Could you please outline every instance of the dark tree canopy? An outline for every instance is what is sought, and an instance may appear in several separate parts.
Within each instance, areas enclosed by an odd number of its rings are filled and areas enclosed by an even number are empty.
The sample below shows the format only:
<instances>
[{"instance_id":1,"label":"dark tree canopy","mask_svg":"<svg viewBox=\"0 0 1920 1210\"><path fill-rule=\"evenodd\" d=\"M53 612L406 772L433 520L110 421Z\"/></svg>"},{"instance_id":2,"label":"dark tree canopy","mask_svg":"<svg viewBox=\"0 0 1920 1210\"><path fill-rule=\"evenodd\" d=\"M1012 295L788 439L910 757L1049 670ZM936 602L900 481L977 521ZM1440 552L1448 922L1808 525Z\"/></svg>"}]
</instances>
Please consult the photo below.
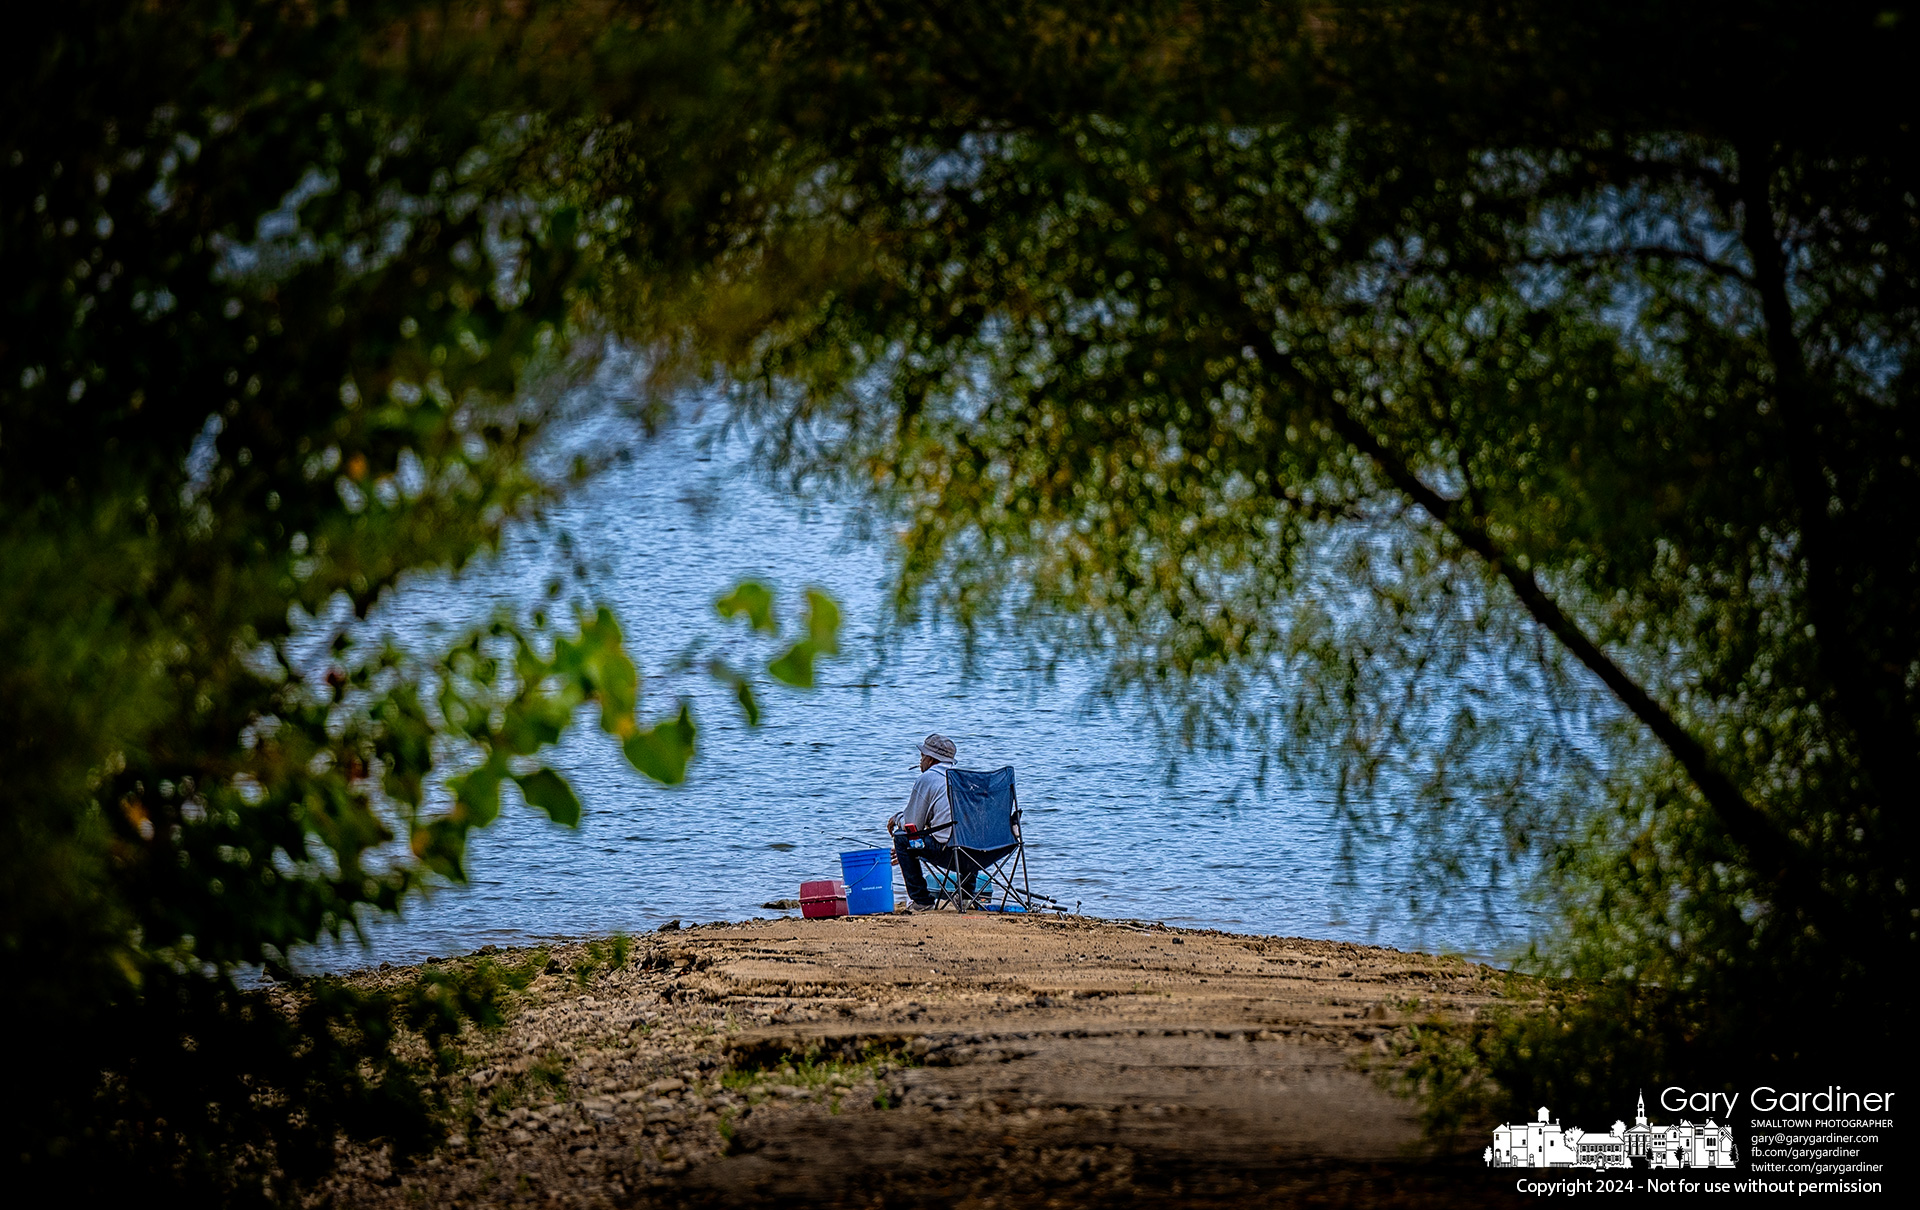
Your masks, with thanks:
<instances>
[{"instance_id":1,"label":"dark tree canopy","mask_svg":"<svg viewBox=\"0 0 1920 1210\"><path fill-rule=\"evenodd\" d=\"M352 624L321 632L321 659L303 661L291 645L299 619L362 614L411 570L459 569L593 470L534 457L607 335L592 305L613 267L594 235L623 221L649 234L619 251L671 269L709 257L705 196L725 187L697 160L591 214L572 197L582 90L623 115L622 155L670 163L699 142L725 88L708 21L613 38L572 8L487 22L485 6L81 3L36 11L0 56L5 102L0 121L0 274L9 284L0 350L0 734L11 776L0 837L0 952L9 970L5 1025L25 1046L0 1128L34 1171L56 1164L76 1201L127 1190L157 1170L239 1197L265 1196L330 1166L336 1131L391 1139L401 1151L432 1141L419 1082L391 1044L399 1029L433 1040L496 1014L506 975L432 979L399 999L309 983L292 1018L232 980L244 965L288 974L300 946L355 933L368 913L397 911L430 874L462 880L466 837L514 799L570 826L583 805L539 755L577 721L598 723L638 771L665 783L684 778L696 728L684 703L641 711L641 681L614 617L556 579L548 603L424 655L388 647ZM838 613L817 597L800 636L769 668L779 680L810 684L814 656L832 653ZM720 604L776 632L765 588L747 584ZM754 718L753 679L716 664ZM607 75L575 74L590 47Z\"/></svg>"},{"instance_id":2,"label":"dark tree canopy","mask_svg":"<svg viewBox=\"0 0 1920 1210\"><path fill-rule=\"evenodd\" d=\"M1490 1073L1508 1095L1577 1112L1621 1081L1731 1077L1735 1057L1824 1061L1822 1015L1843 1011L1889 1045L1904 1022L1893 980L1915 949L1910 833L1920 677L1920 482L1913 467L1920 192L1907 9L1892 5L788 3L72 4L37 14L6 50L0 264L11 287L0 355L0 703L12 781L5 817L4 940L22 1030L92 1039L34 1058L56 1110L10 1128L39 1163L102 1155L238 1183L317 1172L336 1130L424 1138L391 1030L444 1031L492 1012L499 985L426 988L412 1002L370 1004L321 986L290 1021L227 976L403 902L427 870L460 877L464 835L499 811L503 784L563 822L581 806L536 756L576 717L595 720L658 780L684 774L694 722L674 707L647 727L616 619L566 596L426 661L345 638L324 670L289 658L290 613L344 598L363 613L410 568L459 567L594 468L543 475L530 453L564 421L558 401L610 340L641 350L656 394L715 379L798 477L884 500L903 526L902 607L949 610L977 633L1112 657L1113 683L1161 708L1173 740L1247 748L1277 773L1335 777L1356 829L1414 816L1441 878L1478 861L1521 865L1561 896L1566 924L1539 960L1588 981L1560 1007L1436 1044L1422 1062L1443 1102ZM827 601L774 673L800 683L834 638ZM722 603L759 626L767 603L754 586Z\"/></svg>"},{"instance_id":3,"label":"dark tree canopy","mask_svg":"<svg viewBox=\"0 0 1920 1210\"><path fill-rule=\"evenodd\" d=\"M779 43L809 103L794 107L821 162L797 200L723 261L691 344L716 359L797 472L879 492L907 525L901 597L1042 646L1110 654L1117 684L1164 706L1176 739L1250 747L1285 768L1334 776L1366 822L1420 815L1441 875L1469 861L1523 862L1561 894L1567 922L1540 960L1606 982L1569 1011L1583 1025L1478 1037L1479 1055L1526 1104L1604 1101L1619 1080L1729 1077L1755 1051L1786 1062L1836 1062L1865 1044L1817 1025L1837 1012L1897 1033L1894 979L1916 942L1909 830L1920 744L1920 481L1913 466L1920 164L1902 64L1914 45L1905 11L1882 7L1417 4L860 7ZM1489 699L1490 681L1531 703L1531 714Z\"/></svg>"}]
</instances>

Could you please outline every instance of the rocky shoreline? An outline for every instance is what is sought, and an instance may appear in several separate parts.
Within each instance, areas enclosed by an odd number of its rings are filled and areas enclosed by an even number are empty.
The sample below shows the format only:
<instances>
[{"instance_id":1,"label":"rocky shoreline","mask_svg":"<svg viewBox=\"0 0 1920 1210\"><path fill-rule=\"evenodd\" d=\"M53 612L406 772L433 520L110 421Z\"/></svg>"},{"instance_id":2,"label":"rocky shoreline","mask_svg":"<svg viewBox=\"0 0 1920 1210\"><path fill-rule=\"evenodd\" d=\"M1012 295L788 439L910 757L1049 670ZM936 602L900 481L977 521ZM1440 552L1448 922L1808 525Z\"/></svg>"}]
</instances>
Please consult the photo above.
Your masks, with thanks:
<instances>
[{"instance_id":1,"label":"rocky shoreline","mask_svg":"<svg viewBox=\"0 0 1920 1210\"><path fill-rule=\"evenodd\" d=\"M1421 1137L1415 1105L1393 1094L1381 1075L1415 1024L1467 1018L1490 1004L1528 994L1525 981L1485 965L1348 943L1185 931L1131 922L941 914L735 923L488 955L533 976L497 1030L469 1031L444 1091L452 1111L447 1145L397 1169L382 1149L353 1149L313 1205L899 1205L1275 1204L1412 1205L1488 1203L1489 1190L1466 1176L1479 1162ZM372 984L417 978L418 967L351 975Z\"/></svg>"}]
</instances>

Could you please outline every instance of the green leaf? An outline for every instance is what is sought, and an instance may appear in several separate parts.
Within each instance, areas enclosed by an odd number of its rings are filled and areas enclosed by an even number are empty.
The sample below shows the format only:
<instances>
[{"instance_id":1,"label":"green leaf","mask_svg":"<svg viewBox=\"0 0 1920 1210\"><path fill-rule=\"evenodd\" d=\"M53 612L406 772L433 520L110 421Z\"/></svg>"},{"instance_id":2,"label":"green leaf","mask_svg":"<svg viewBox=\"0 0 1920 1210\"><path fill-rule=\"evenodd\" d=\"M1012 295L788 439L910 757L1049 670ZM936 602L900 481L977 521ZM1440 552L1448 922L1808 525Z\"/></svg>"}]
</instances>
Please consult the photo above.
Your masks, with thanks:
<instances>
[{"instance_id":1,"label":"green leaf","mask_svg":"<svg viewBox=\"0 0 1920 1210\"><path fill-rule=\"evenodd\" d=\"M794 687L809 688L815 684L815 662L817 658L835 655L838 651L837 635L841 622L840 610L831 597L815 588L807 592L808 606L806 621L809 636L798 641L768 665L769 673L782 682Z\"/></svg>"},{"instance_id":2,"label":"green leaf","mask_svg":"<svg viewBox=\"0 0 1920 1210\"><path fill-rule=\"evenodd\" d=\"M570 827L578 827L582 810L581 803L567 782L550 768L542 768L531 774L513 777L528 805L545 812L554 822Z\"/></svg>"},{"instance_id":3,"label":"green leaf","mask_svg":"<svg viewBox=\"0 0 1920 1210\"><path fill-rule=\"evenodd\" d=\"M639 701L639 678L637 669L624 650L622 632L611 610L601 606L592 624L583 625L579 650L585 673L584 693L598 699L601 706L601 726L608 734L622 734L631 727L631 719Z\"/></svg>"},{"instance_id":4,"label":"green leaf","mask_svg":"<svg viewBox=\"0 0 1920 1210\"><path fill-rule=\"evenodd\" d=\"M716 600L715 607L720 616L730 619L742 613L746 614L752 629L769 634L777 633L778 627L773 614L774 594L770 587L758 581L747 580L741 582L728 594Z\"/></svg>"},{"instance_id":5,"label":"green leaf","mask_svg":"<svg viewBox=\"0 0 1920 1210\"><path fill-rule=\"evenodd\" d=\"M456 883L464 884L467 880L463 865L466 827L450 818L442 817L415 826L410 837L410 847L415 856L432 870Z\"/></svg>"},{"instance_id":6,"label":"green leaf","mask_svg":"<svg viewBox=\"0 0 1920 1210\"><path fill-rule=\"evenodd\" d=\"M499 810L499 792L503 774L498 757L491 757L486 764L449 780L448 785L454 792L456 804L454 818L466 826L485 827L497 817Z\"/></svg>"},{"instance_id":7,"label":"green leaf","mask_svg":"<svg viewBox=\"0 0 1920 1210\"><path fill-rule=\"evenodd\" d=\"M814 683L814 661L817 648L813 639L800 639L782 655L769 663L768 670L771 675L785 684L800 688L811 688Z\"/></svg>"},{"instance_id":8,"label":"green leaf","mask_svg":"<svg viewBox=\"0 0 1920 1210\"><path fill-rule=\"evenodd\" d=\"M459 691L452 678L448 676L439 696L438 703L441 715L446 722L448 731L456 735L467 735L476 720L484 722L484 712L475 712L470 699Z\"/></svg>"},{"instance_id":9,"label":"green leaf","mask_svg":"<svg viewBox=\"0 0 1920 1210\"><path fill-rule=\"evenodd\" d=\"M548 663L540 655L531 642L517 629L509 627L506 631L515 643L513 658L516 676L520 681L524 691L546 677L549 671Z\"/></svg>"},{"instance_id":10,"label":"green leaf","mask_svg":"<svg viewBox=\"0 0 1920 1210\"><path fill-rule=\"evenodd\" d=\"M733 686L736 698L749 727L758 727L761 717L761 711L756 696L748 679L721 660L713 659L708 662L708 672L716 679Z\"/></svg>"},{"instance_id":11,"label":"green leaf","mask_svg":"<svg viewBox=\"0 0 1920 1210\"><path fill-rule=\"evenodd\" d=\"M384 766L383 789L394 800L417 809L423 800L423 778L432 766L432 726L420 704L415 685L404 683L395 687L373 710L373 716L382 725L377 747Z\"/></svg>"},{"instance_id":12,"label":"green leaf","mask_svg":"<svg viewBox=\"0 0 1920 1210\"><path fill-rule=\"evenodd\" d=\"M807 593L808 605L807 623L810 637L819 655L828 656L838 654L837 634L841 623L841 614L836 602L823 592L810 588Z\"/></svg>"},{"instance_id":13,"label":"green leaf","mask_svg":"<svg viewBox=\"0 0 1920 1210\"><path fill-rule=\"evenodd\" d=\"M623 743L623 751L630 763L643 774L663 784L674 785L684 781L688 762L694 754L696 729L688 704L683 701L678 717L661 721L653 727L630 737Z\"/></svg>"},{"instance_id":14,"label":"green leaf","mask_svg":"<svg viewBox=\"0 0 1920 1210\"><path fill-rule=\"evenodd\" d=\"M750 683L743 678L736 683L735 691L737 700L749 727L758 727L761 717L761 711Z\"/></svg>"},{"instance_id":15,"label":"green leaf","mask_svg":"<svg viewBox=\"0 0 1920 1210\"><path fill-rule=\"evenodd\" d=\"M559 702L538 698L514 702L505 708L500 733L501 740L515 755L531 755L542 747L557 742L569 720L564 701Z\"/></svg>"}]
</instances>

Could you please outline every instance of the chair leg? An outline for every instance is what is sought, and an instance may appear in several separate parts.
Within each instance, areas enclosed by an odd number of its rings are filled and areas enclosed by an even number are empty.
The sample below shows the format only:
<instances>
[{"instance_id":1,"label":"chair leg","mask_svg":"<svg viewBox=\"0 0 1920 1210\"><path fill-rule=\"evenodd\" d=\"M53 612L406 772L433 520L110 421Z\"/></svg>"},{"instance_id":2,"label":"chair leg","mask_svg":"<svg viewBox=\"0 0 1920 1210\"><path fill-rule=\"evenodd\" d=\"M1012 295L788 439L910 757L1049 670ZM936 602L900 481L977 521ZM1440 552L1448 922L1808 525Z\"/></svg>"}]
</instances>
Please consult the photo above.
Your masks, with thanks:
<instances>
[{"instance_id":1,"label":"chair leg","mask_svg":"<svg viewBox=\"0 0 1920 1210\"><path fill-rule=\"evenodd\" d=\"M1018 846L1013 853L982 869L989 881L988 900L993 898L993 890L997 889L999 894L999 906L1003 911L1009 901L1017 903L1023 910L1032 911L1031 893L1023 895L1014 885L1015 874L1023 869L1024 863L1023 846Z\"/></svg>"},{"instance_id":2,"label":"chair leg","mask_svg":"<svg viewBox=\"0 0 1920 1210\"><path fill-rule=\"evenodd\" d=\"M1003 911L1010 902L1029 912L1036 911L1036 901L1045 898L1032 893L1023 843L1017 843L1006 854L991 862L979 863L964 855L957 860L955 869L942 872L952 880L949 888L942 880L942 889L935 892L937 902L942 906L952 905L957 911L982 910L997 906Z\"/></svg>"}]
</instances>

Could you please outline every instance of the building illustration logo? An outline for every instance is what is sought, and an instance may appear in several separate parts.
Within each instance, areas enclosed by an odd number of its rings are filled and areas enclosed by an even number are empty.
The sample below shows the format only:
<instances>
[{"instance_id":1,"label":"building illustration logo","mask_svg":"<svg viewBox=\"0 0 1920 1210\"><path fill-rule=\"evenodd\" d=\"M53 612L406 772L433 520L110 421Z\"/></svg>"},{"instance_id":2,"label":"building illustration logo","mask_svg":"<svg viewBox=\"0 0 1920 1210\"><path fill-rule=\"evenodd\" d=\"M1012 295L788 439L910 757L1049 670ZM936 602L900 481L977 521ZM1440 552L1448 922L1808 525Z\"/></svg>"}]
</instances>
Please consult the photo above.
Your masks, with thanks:
<instances>
[{"instance_id":1,"label":"building illustration logo","mask_svg":"<svg viewBox=\"0 0 1920 1210\"><path fill-rule=\"evenodd\" d=\"M1653 1169L1736 1167L1736 1155L1732 1126L1716 1124L1710 1117L1703 1126L1683 1119L1678 1126L1649 1125L1642 1092L1632 1128L1617 1120L1608 1133L1590 1132L1549 1119L1549 1109L1541 1107L1536 1120L1518 1125L1504 1124L1494 1129L1492 1145L1484 1150L1483 1158L1490 1167L1523 1168L1587 1167L1597 1169L1630 1168L1638 1161Z\"/></svg>"}]
</instances>

